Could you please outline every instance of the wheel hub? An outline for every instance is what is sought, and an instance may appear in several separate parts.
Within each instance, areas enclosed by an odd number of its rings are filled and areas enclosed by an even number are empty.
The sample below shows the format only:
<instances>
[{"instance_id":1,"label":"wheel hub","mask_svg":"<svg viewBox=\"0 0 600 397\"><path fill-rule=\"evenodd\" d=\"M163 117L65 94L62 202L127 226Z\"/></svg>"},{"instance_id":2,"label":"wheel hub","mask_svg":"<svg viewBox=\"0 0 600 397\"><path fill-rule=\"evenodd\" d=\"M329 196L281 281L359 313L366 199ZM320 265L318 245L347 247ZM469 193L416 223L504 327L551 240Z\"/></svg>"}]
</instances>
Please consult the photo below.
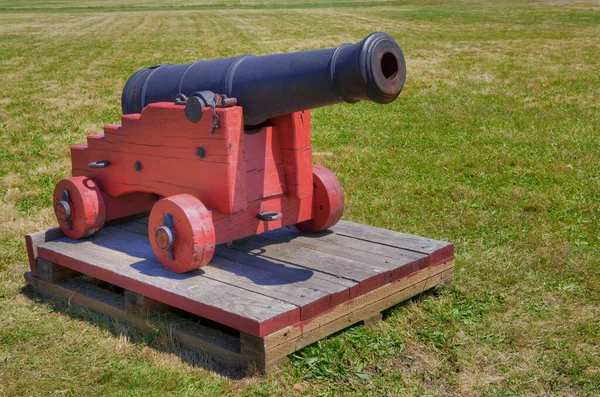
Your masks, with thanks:
<instances>
[{"instance_id":1,"label":"wheel hub","mask_svg":"<svg viewBox=\"0 0 600 397\"><path fill-rule=\"evenodd\" d=\"M176 236L174 230L167 226L161 226L156 229L154 238L157 245L161 250L165 251L169 251L173 249L176 241Z\"/></svg>"}]
</instances>

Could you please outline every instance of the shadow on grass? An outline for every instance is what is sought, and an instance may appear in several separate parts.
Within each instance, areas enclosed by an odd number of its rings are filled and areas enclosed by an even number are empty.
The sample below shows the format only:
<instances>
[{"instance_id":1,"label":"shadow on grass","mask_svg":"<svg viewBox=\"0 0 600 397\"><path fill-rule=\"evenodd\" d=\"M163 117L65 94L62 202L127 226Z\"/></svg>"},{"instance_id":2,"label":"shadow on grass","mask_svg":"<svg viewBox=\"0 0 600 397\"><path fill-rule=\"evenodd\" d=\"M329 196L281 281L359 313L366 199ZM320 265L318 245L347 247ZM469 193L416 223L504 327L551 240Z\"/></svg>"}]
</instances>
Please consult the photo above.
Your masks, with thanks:
<instances>
[{"instance_id":1,"label":"shadow on grass","mask_svg":"<svg viewBox=\"0 0 600 397\"><path fill-rule=\"evenodd\" d=\"M34 301L51 302L55 311L69 316L74 319L85 321L89 324L101 327L116 337L124 337L132 343L150 347L160 352L174 355L190 366L207 370L232 380L239 380L254 374L254 370L227 365L214 360L209 353L185 347L179 343L170 331L170 323L164 318L160 320L160 314L152 315L149 323L153 326L145 331L131 325L108 316L91 310L81 305L71 305L70 300L60 297L48 297L37 292L31 285L27 284L20 291L22 295Z\"/></svg>"}]
</instances>

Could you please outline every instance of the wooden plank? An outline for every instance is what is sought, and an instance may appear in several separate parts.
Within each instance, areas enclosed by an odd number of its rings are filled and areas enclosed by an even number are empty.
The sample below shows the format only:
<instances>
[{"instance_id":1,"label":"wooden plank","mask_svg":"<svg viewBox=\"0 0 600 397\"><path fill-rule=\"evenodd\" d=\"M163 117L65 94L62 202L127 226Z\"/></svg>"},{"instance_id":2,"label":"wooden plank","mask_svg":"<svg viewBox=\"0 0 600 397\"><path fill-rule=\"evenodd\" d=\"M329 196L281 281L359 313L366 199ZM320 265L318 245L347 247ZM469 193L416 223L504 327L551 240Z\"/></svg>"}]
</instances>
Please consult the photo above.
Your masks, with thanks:
<instances>
[{"instance_id":1,"label":"wooden plank","mask_svg":"<svg viewBox=\"0 0 600 397\"><path fill-rule=\"evenodd\" d=\"M39 294L50 297L67 299L70 305L80 305L90 310L104 315L143 330L150 329L148 322L141 317L133 316L126 311L126 303L123 297L117 294L83 282L71 282L60 284L51 284L37 278L30 273L25 273L25 279ZM240 348L240 343L238 339L217 330L206 327L178 317L174 315L167 315L170 330L179 343L189 348L202 350L208 352L216 360L229 364L244 365L248 364L248 358L239 354Z\"/></svg>"},{"instance_id":2,"label":"wooden plank","mask_svg":"<svg viewBox=\"0 0 600 397\"><path fill-rule=\"evenodd\" d=\"M37 276L38 278L47 282L54 283L58 282L62 280L78 276L80 273L68 268L59 265L38 257L36 261L37 263Z\"/></svg>"},{"instance_id":3,"label":"wooden plank","mask_svg":"<svg viewBox=\"0 0 600 397\"><path fill-rule=\"evenodd\" d=\"M286 189L284 169L279 140L279 134L274 131L274 127L265 127L254 134L244 134L244 151L243 155L245 163L246 175L246 195L249 202L286 193Z\"/></svg>"},{"instance_id":4,"label":"wooden plank","mask_svg":"<svg viewBox=\"0 0 600 397\"><path fill-rule=\"evenodd\" d=\"M389 270L393 281L403 277L427 265L427 255L369 242L340 235L328 231L312 234L301 233L295 227L290 230L278 230L261 236L286 243L294 250L298 246L369 264L373 264Z\"/></svg>"},{"instance_id":5,"label":"wooden plank","mask_svg":"<svg viewBox=\"0 0 600 397\"><path fill-rule=\"evenodd\" d=\"M138 138L131 137L118 130L119 133L113 132L109 134L101 135L91 135L87 137L87 144L90 149L102 151L112 151L134 155L139 155L150 154L159 155L166 158L199 161L200 159L197 153L198 148L204 148L204 159L208 162L215 162L224 163L232 161L231 157L237 154L232 146L227 145L227 142L223 139L215 139L210 137L197 135L196 137L184 138L179 138L172 141L165 136L161 137L163 144L152 144ZM164 144L168 141L168 145Z\"/></svg>"},{"instance_id":6,"label":"wooden plank","mask_svg":"<svg viewBox=\"0 0 600 397\"><path fill-rule=\"evenodd\" d=\"M267 366L270 361L276 361L287 355L336 332L358 322L392 306L424 291L452 277L453 273L453 262L450 263L420 270L419 277L410 277L388 285L338 307L329 312L317 317L306 324L293 326L293 328L286 328L264 338L267 347L266 358Z\"/></svg>"},{"instance_id":7,"label":"wooden plank","mask_svg":"<svg viewBox=\"0 0 600 397\"><path fill-rule=\"evenodd\" d=\"M451 278L455 263L451 261L444 264L419 270L410 276L381 287L338 306L329 311L318 316L306 322L298 323L275 332L265 337L265 343L272 349L280 344L287 343L307 333L318 329L333 321L343 318L375 302L380 302L382 308L377 311L386 309L395 303L391 303L386 307L383 303L382 299L399 294L397 303L403 300L401 292L410 288L418 290L421 283L430 278L438 278L443 275L442 279L446 279ZM423 283L423 287L428 284L430 288L437 284L429 283ZM364 314L355 321L360 321L366 317ZM390 298L386 302L392 301L397 298Z\"/></svg>"},{"instance_id":8,"label":"wooden plank","mask_svg":"<svg viewBox=\"0 0 600 397\"><path fill-rule=\"evenodd\" d=\"M184 274L176 274L167 270L157 261L147 240L144 236L109 227L90 239L75 241L65 238L46 243L38 248L38 255L43 258L154 299L246 332L250 334L262 336L300 320L300 311L298 307L282 301L205 277L202 269Z\"/></svg>"},{"instance_id":9,"label":"wooden plank","mask_svg":"<svg viewBox=\"0 0 600 397\"><path fill-rule=\"evenodd\" d=\"M370 262L376 264L379 271L391 271L394 275L393 280L403 277L412 271L420 269L418 265L426 260L427 255L371 243L335 234L330 232L320 233L315 237L310 237L302 234L295 229L281 229L263 234L259 238L255 236L235 243L235 248L243 253L234 254L223 248L217 251L220 255L233 261L241 261L242 255L247 254L246 262L251 266L256 265L251 263L266 259L267 263L261 268L273 272L279 269L288 270L293 269L272 261L280 259L276 254L271 255L267 254L272 246L285 245L285 249L296 253L296 245L348 259L355 259L363 262L368 265L361 264L358 268L368 267ZM121 227L143 234L147 234L144 218L136 220L134 225L125 224ZM365 251L348 249L354 246L367 250L371 248L375 250L380 249L389 255L397 255L386 257ZM248 245L248 241L262 241L260 248L266 250L257 252L255 248L260 245ZM324 274L333 277L334 282L345 278L327 273L316 272L316 275ZM294 268L296 272L308 270L302 264ZM285 276L279 273L278 277ZM336 302L341 304L341 299ZM313 287L319 289L318 285ZM337 245L340 241L342 245ZM353 263L355 268L357 263Z\"/></svg>"},{"instance_id":10,"label":"wooden plank","mask_svg":"<svg viewBox=\"0 0 600 397\"><path fill-rule=\"evenodd\" d=\"M338 278L344 278L359 284L351 289L351 297L357 296L387 283L391 281L391 271L383 267L374 264L358 262L353 260L298 246L292 251L286 248L261 235L239 241L241 246L242 243L251 249L247 252L260 252L261 256L265 258L281 260L302 267L318 272L328 274ZM262 251L268 244L268 250Z\"/></svg>"},{"instance_id":11,"label":"wooden plank","mask_svg":"<svg viewBox=\"0 0 600 397\"><path fill-rule=\"evenodd\" d=\"M170 146L180 148L195 148L210 140L226 149L234 146L239 142L242 132L242 108L217 108L217 114L221 122L222 127L213 134L209 134L212 128L212 121L211 117L205 117L197 123L190 123L185 116L183 106L175 105L168 103L154 103L145 107L141 114L123 115L121 121L122 126L107 125L104 129L105 141L117 143L130 143L137 144L141 142L142 144L161 148L167 141ZM235 154L234 150L218 152L220 155Z\"/></svg>"},{"instance_id":12,"label":"wooden plank","mask_svg":"<svg viewBox=\"0 0 600 397\"><path fill-rule=\"evenodd\" d=\"M149 218L145 217L145 222L132 221L124 223L118 224L113 225L113 227L118 229L127 231L133 233L139 234L147 238L148 234L148 219Z\"/></svg>"},{"instance_id":13,"label":"wooden plank","mask_svg":"<svg viewBox=\"0 0 600 397\"><path fill-rule=\"evenodd\" d=\"M37 264L36 259L38 255L37 250L38 250L38 246L46 242L54 240L65 236L59 227L53 228L43 231L32 233L25 235L26 247L31 271L34 276L37 275Z\"/></svg>"},{"instance_id":14,"label":"wooden plank","mask_svg":"<svg viewBox=\"0 0 600 397\"><path fill-rule=\"evenodd\" d=\"M202 268L205 277L235 286L292 304L300 309L300 319L307 319L330 308L332 303L329 293L300 284L307 278L311 278L312 274L307 274L293 279L289 274L273 273L220 257L218 260L213 260L210 265Z\"/></svg>"},{"instance_id":15,"label":"wooden plank","mask_svg":"<svg viewBox=\"0 0 600 397\"><path fill-rule=\"evenodd\" d=\"M398 232L346 221L341 221L329 229L336 233L346 236L386 245L429 255L428 265L434 265L454 257L454 246L450 243Z\"/></svg>"},{"instance_id":16,"label":"wooden plank","mask_svg":"<svg viewBox=\"0 0 600 397\"><path fill-rule=\"evenodd\" d=\"M152 312L166 312L169 310L169 306L161 302L154 300L132 291L125 289L124 294L125 310L128 315L144 318Z\"/></svg>"},{"instance_id":17,"label":"wooden plank","mask_svg":"<svg viewBox=\"0 0 600 397\"><path fill-rule=\"evenodd\" d=\"M261 270L277 275L284 280L291 282L295 282L300 285L326 293L330 298L330 306L335 306L350 299L350 291L357 283L349 280L337 278L328 274L313 272L308 269L271 258L264 258L259 255L251 254L244 249L229 249L219 245L216 250L216 256L247 265L252 268ZM297 281L304 279L304 281Z\"/></svg>"},{"instance_id":18,"label":"wooden plank","mask_svg":"<svg viewBox=\"0 0 600 397\"><path fill-rule=\"evenodd\" d=\"M300 246L345 258L375 264L392 271L392 281L406 276L411 272L419 269L427 264L427 255L384 245L376 244L362 240L336 234L329 231L313 234L305 234L300 232L295 228L281 228L260 235L274 244L267 243L262 247L267 251L271 245L282 244L291 245L291 250L295 250L295 246ZM147 236L147 218L140 218L131 222L115 226ZM248 246L245 239L235 243L235 247L247 254L251 254L252 249L243 249ZM232 260L239 261L242 254L234 255L230 253L227 257ZM271 262L273 269L278 269L282 266ZM249 258L261 257L261 253L256 253ZM227 255L222 247L216 251ZM295 269L305 269L300 266ZM339 279L336 275L333 280ZM254 236L247 239L253 240Z\"/></svg>"},{"instance_id":19,"label":"wooden plank","mask_svg":"<svg viewBox=\"0 0 600 397\"><path fill-rule=\"evenodd\" d=\"M311 279L313 272L305 269L294 269L272 263L269 263L267 269L272 270L276 267L279 271L275 272L262 269L258 267L249 266L239 261L234 256L234 260L230 260L225 256L221 256L218 260L214 260L210 265L199 269L204 277L229 284L292 304L300 308L301 319L309 318L331 307L331 289L320 289L311 284L304 282ZM147 235L147 228L145 224L137 222L130 222L113 226L118 229L125 230L142 235Z\"/></svg>"},{"instance_id":20,"label":"wooden plank","mask_svg":"<svg viewBox=\"0 0 600 397\"><path fill-rule=\"evenodd\" d=\"M71 152L72 160L72 172L74 176L88 176L98 182L104 192L111 196L115 197L134 192L142 192L155 193L165 197L184 193L188 193L200 198L207 207L215 208L225 213L231 213L232 200L229 189L233 190L233 183L230 179L232 164L214 162L210 163L199 158L193 159L175 159L156 154L135 154L91 148L84 150L72 148ZM88 163L99 160L106 160L111 163L109 167L98 169L88 169ZM134 164L139 161L143 167L139 170L134 169Z\"/></svg>"}]
</instances>

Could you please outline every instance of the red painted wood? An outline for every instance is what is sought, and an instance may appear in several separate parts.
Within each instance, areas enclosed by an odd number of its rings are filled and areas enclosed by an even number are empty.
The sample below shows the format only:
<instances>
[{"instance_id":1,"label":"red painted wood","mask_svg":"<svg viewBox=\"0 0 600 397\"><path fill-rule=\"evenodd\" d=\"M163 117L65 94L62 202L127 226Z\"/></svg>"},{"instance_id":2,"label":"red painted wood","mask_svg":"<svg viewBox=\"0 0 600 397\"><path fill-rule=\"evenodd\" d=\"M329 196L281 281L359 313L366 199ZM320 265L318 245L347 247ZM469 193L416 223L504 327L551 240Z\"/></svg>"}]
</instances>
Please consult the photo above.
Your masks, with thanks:
<instances>
[{"instance_id":1,"label":"red painted wood","mask_svg":"<svg viewBox=\"0 0 600 397\"><path fill-rule=\"evenodd\" d=\"M144 212L150 211L153 205L158 199L157 195L148 193L136 192L116 197L112 197L107 194L103 195L106 211L105 216L107 221L126 217Z\"/></svg>"},{"instance_id":2,"label":"red painted wood","mask_svg":"<svg viewBox=\"0 0 600 397\"><path fill-rule=\"evenodd\" d=\"M314 196L313 195L314 217L309 221L297 224L296 227L303 232L312 233L318 232L326 229L336 224L341 218L344 208L344 195L340 183L330 170L320 165L313 165L313 172Z\"/></svg>"},{"instance_id":3,"label":"red painted wood","mask_svg":"<svg viewBox=\"0 0 600 397\"><path fill-rule=\"evenodd\" d=\"M253 134L246 134L244 137L244 152L247 186L247 199L249 202L286 193L286 181L282 155L280 147L280 135L277 127L266 127Z\"/></svg>"},{"instance_id":4,"label":"red painted wood","mask_svg":"<svg viewBox=\"0 0 600 397\"><path fill-rule=\"evenodd\" d=\"M53 200L55 211L59 225L64 234L72 238L77 239L90 236L99 231L103 226L105 222L105 208L103 196L95 181L87 177L81 176L77 177L67 178L60 181L55 188L53 196ZM65 203L70 209L71 215L67 218L63 208L58 202L64 203L63 197L63 191L67 191L69 195L69 200Z\"/></svg>"},{"instance_id":5,"label":"red painted wood","mask_svg":"<svg viewBox=\"0 0 600 397\"><path fill-rule=\"evenodd\" d=\"M233 209L233 197L229 194L232 190L231 171L231 164L223 163L208 163L200 159L190 160L162 157L159 153L143 155L101 150L91 148L84 150L72 148L73 174L84 174L96 180L103 191L109 195L115 197L134 192L156 193L164 197L185 193L189 193L199 198L209 207L225 213L230 213ZM91 161L106 160L111 163L108 167L100 169L91 169L86 167ZM136 162L141 162L141 169L137 170L133 167Z\"/></svg>"},{"instance_id":6,"label":"red painted wood","mask_svg":"<svg viewBox=\"0 0 600 397\"><path fill-rule=\"evenodd\" d=\"M29 264L30 264L30 269L33 276L37 276L37 267L36 254L34 251L34 244L31 237L32 236L26 235L25 238Z\"/></svg>"},{"instance_id":7,"label":"red painted wood","mask_svg":"<svg viewBox=\"0 0 600 397\"><path fill-rule=\"evenodd\" d=\"M210 113L198 123L190 123L184 115L184 106L169 103L158 103L147 106L140 114L122 115L121 124L104 126L104 135L88 136L88 145L76 145L71 148L73 177L89 177L96 181L105 198L106 208L105 218L110 220L146 211L161 197L170 197L185 194L195 197L209 210L214 224L215 244L227 242L282 227L297 224L314 231L322 230L337 222L343 209L343 193L336 178L326 169L313 168L310 134L310 111L299 112L271 119L272 125L247 134L243 132L242 108L236 107L216 110L222 126L211 135L212 121ZM283 213L281 219L269 222L259 220L256 215L266 211ZM88 163L105 159L111 163L107 168L90 169ZM193 268L197 267L198 261L193 259ZM308 227L306 222L314 218Z\"/></svg>"},{"instance_id":8,"label":"red painted wood","mask_svg":"<svg viewBox=\"0 0 600 397\"><path fill-rule=\"evenodd\" d=\"M273 197L268 199L255 201L249 203L246 211L230 215L213 212L212 216L215 227L217 244L228 242L268 231L295 224L312 218L313 208L312 201L312 197L300 199L296 198L280 197ZM256 216L261 212L271 212L269 211L282 212L282 218L278 220L268 222L259 220Z\"/></svg>"},{"instance_id":9,"label":"red painted wood","mask_svg":"<svg viewBox=\"0 0 600 397\"><path fill-rule=\"evenodd\" d=\"M434 252L428 257L429 261L428 266L437 266L454 259L454 244L450 244L443 248Z\"/></svg>"},{"instance_id":10,"label":"red painted wood","mask_svg":"<svg viewBox=\"0 0 600 397\"><path fill-rule=\"evenodd\" d=\"M207 305L144 283L132 277L126 277L76 259L55 252L39 246L38 256L47 260L69 268L90 276L132 291L147 297L181 309L256 336L264 336L300 321L300 308L295 309L261 322L252 319L227 312L217 307Z\"/></svg>"},{"instance_id":11,"label":"red painted wood","mask_svg":"<svg viewBox=\"0 0 600 397\"><path fill-rule=\"evenodd\" d=\"M196 198L188 194L182 194L159 200L153 207L149 217L148 230L149 240L155 254L161 263L168 269L176 273L183 273L208 264L214 255L215 247L215 231L212 220L211 212ZM171 215L174 223L170 228L175 237L175 242L171 257L168 252L160 248L156 233L157 229L165 225L164 219L165 215Z\"/></svg>"},{"instance_id":12,"label":"red painted wood","mask_svg":"<svg viewBox=\"0 0 600 397\"><path fill-rule=\"evenodd\" d=\"M310 131L310 110L306 110L288 115L277 117L272 120L278 128L279 132L287 185L288 189L288 196L293 197L303 197L312 196L313 192L312 181L312 157Z\"/></svg>"},{"instance_id":13,"label":"red painted wood","mask_svg":"<svg viewBox=\"0 0 600 397\"><path fill-rule=\"evenodd\" d=\"M113 197L135 192L155 193L165 197L186 193L195 195L207 206L217 211L228 213L243 211L246 205L244 164L240 159L243 152L243 131L242 110L238 107L216 110L222 125L214 135L210 133L212 125L211 117L204 118L197 124L189 122L184 115L183 106L166 103L148 105L140 115L123 115L121 126L105 126L105 136L94 135L88 137L88 146L73 146L71 151L74 174L91 176L96 180L104 192ZM89 169L88 163L100 160L108 160L111 165L101 169ZM136 161L143 165L139 170L134 169ZM200 147L202 156L198 155Z\"/></svg>"}]
</instances>

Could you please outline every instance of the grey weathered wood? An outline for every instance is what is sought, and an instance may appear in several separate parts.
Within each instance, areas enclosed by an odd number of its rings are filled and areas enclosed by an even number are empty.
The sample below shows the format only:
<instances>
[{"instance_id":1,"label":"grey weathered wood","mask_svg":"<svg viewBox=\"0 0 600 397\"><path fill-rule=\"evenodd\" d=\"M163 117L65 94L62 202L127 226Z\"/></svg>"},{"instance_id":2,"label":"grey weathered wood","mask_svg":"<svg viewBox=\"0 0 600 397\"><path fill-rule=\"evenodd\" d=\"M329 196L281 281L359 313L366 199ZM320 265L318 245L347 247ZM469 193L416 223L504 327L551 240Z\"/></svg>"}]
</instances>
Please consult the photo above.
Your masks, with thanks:
<instances>
[{"instance_id":1,"label":"grey weathered wood","mask_svg":"<svg viewBox=\"0 0 600 397\"><path fill-rule=\"evenodd\" d=\"M148 228L147 223L142 223L137 220L129 222L114 225L113 227L123 230L129 231L130 232L139 234L144 236L148 236ZM141 218L144 219L148 219L146 218Z\"/></svg>"},{"instance_id":2,"label":"grey weathered wood","mask_svg":"<svg viewBox=\"0 0 600 397\"><path fill-rule=\"evenodd\" d=\"M350 259L341 257L327 253L298 246L292 251L285 247L285 243L278 243L274 240L258 235L248 239L240 240L239 244L248 247L250 252L261 252L261 257L282 260L309 269L359 283L374 276L384 273L389 272L389 268L373 264L367 264Z\"/></svg>"},{"instance_id":3,"label":"grey weathered wood","mask_svg":"<svg viewBox=\"0 0 600 397\"><path fill-rule=\"evenodd\" d=\"M314 272L312 270L276 259L263 257L261 252L257 252L249 253L254 250L235 242L230 249L223 246L218 246L216 252L216 257L220 258L224 258L244 264L252 268L259 269L274 274L276 274L284 280L291 281L302 279L306 277L307 272L312 272L311 277L306 280L298 283L301 285L305 285L310 288L331 293L336 293L348 289L358 284L355 281L339 278L326 273Z\"/></svg>"},{"instance_id":4,"label":"grey weathered wood","mask_svg":"<svg viewBox=\"0 0 600 397\"><path fill-rule=\"evenodd\" d=\"M288 327L264 337L267 348L267 363L289 354L353 324L369 319L386 309L413 296L433 287L441 282L449 279L453 276L454 263L451 261L442 265L421 269L411 276L369 292L355 299L349 305L341 305L307 323L300 329L296 327Z\"/></svg>"},{"instance_id":5,"label":"grey weathered wood","mask_svg":"<svg viewBox=\"0 0 600 397\"><path fill-rule=\"evenodd\" d=\"M70 305L81 305L91 310L143 330L148 329L148 323L140 318L131 315L126 310L126 302L123 296L99 287L77 280L68 280L59 284L51 284L32 276L32 273L25 273L25 279L39 294L53 298L57 297L67 299ZM241 365L246 366L251 357L240 355L240 339L211 328L198 324L169 313L166 317L162 316L160 320L168 322L170 330L178 342L189 348L202 350L208 352L216 360L228 364Z\"/></svg>"},{"instance_id":6,"label":"grey weathered wood","mask_svg":"<svg viewBox=\"0 0 600 397\"><path fill-rule=\"evenodd\" d=\"M300 234L295 228L294 231L289 231L284 234L275 232L263 234L263 237L271 239L280 239L285 238L287 248L294 251L298 246L353 260L365 264L373 264L388 269L391 274L391 279L395 280L408 274L414 269L418 268L427 261L427 255L404 250L351 238L333 233L329 232L319 233L316 236ZM398 251L396 257L390 257L381 255L381 251L387 251L392 250ZM371 249L371 251L362 250L359 248Z\"/></svg>"},{"instance_id":7,"label":"grey weathered wood","mask_svg":"<svg viewBox=\"0 0 600 397\"><path fill-rule=\"evenodd\" d=\"M130 315L142 318L146 317L152 312L165 312L169 310L169 306L163 303L126 289L125 288L124 293L125 310L129 316Z\"/></svg>"},{"instance_id":8,"label":"grey weathered wood","mask_svg":"<svg viewBox=\"0 0 600 397\"><path fill-rule=\"evenodd\" d=\"M205 304L239 316L261 322L291 311L298 307L285 302L260 294L238 288L234 286L205 277L202 269L182 274L176 274L163 267L157 260L146 238L138 234L132 233L112 227L107 227L100 233L89 239L75 241L68 238L63 238L41 245L45 249L87 264L104 272L111 272L118 277L123 279L123 288L128 288L125 278L134 279L149 286L157 288L187 299Z\"/></svg>"},{"instance_id":9,"label":"grey weathered wood","mask_svg":"<svg viewBox=\"0 0 600 397\"><path fill-rule=\"evenodd\" d=\"M274 236L271 238L287 238L289 242L292 246L297 245L334 254L340 256L363 261L371 261L379 265L393 269L411 262L420 260L426 257L426 254L416 252L386 245L376 243L331 232L330 230L314 234L307 234L299 232L295 227L290 230L283 229L270 232L264 236Z\"/></svg>"},{"instance_id":10,"label":"grey weathered wood","mask_svg":"<svg viewBox=\"0 0 600 397\"><path fill-rule=\"evenodd\" d=\"M214 259L209 266L181 275L166 270L156 259L147 238L147 217L128 222L105 228L92 238L76 241L63 237L59 229L27 236L28 248L31 258L41 260L55 258L58 263L91 271L91 275L125 288L124 297L93 286L95 297L89 297L88 287L79 285L81 278L67 279L53 285L33 276L31 283L48 295L67 297L72 304L81 304L93 310L144 328L151 319L152 308L162 293L178 297L187 302L184 309L222 324L233 326L213 313L224 313L260 324L281 324L281 317L292 313L296 316L311 305L321 311L329 301L332 308L274 331L262 332L254 336L239 326L239 338L184 320L173 313L161 314L159 318L169 317L169 329L182 344L207 351L216 359L237 365L251 362L259 369L268 371L291 352L356 322L372 324L381 317L380 311L401 300L452 278L452 244L341 221L332 231L312 236L304 235L295 230L282 229L234 243L232 250L219 245ZM397 282L389 283L389 275L403 268L411 268L411 277L400 276ZM147 297L144 288L155 291ZM60 274L61 268L53 268L55 274ZM379 281L388 283L378 288ZM426 267L412 266L424 263ZM128 288L132 282L137 288Z\"/></svg>"},{"instance_id":11,"label":"grey weathered wood","mask_svg":"<svg viewBox=\"0 0 600 397\"><path fill-rule=\"evenodd\" d=\"M311 271L304 270L302 275L297 272L293 276L288 268L269 263L270 267L277 266L282 271L276 272L269 272L259 268L249 266L239 262L223 258L211 261L211 266L204 267L198 271L205 277L250 291L277 299L302 308L328 296L330 291L323 291L302 283L306 279L310 279L312 275ZM143 236L147 236L147 226L142 222L128 222L123 224L115 225L115 228L139 234Z\"/></svg>"},{"instance_id":12,"label":"grey weathered wood","mask_svg":"<svg viewBox=\"0 0 600 397\"><path fill-rule=\"evenodd\" d=\"M297 316L303 319L326 309L327 305L336 305L425 266L441 263L452 258L451 244L343 221L328 231L313 236L300 234L296 229L282 229L241 240L229 250L220 245L210 265L183 275L177 275L165 269L156 259L147 239L147 218L140 218L129 222L105 228L96 236L75 242L65 238L42 244L43 249L108 274L122 287L128 289L127 279L143 285L137 292L146 295L144 288L154 288L152 298L159 299L157 289L192 302L262 324L271 319L280 323L283 315L288 319ZM214 312L206 317L214 319L218 317Z\"/></svg>"},{"instance_id":13,"label":"grey weathered wood","mask_svg":"<svg viewBox=\"0 0 600 397\"><path fill-rule=\"evenodd\" d=\"M249 266L244 264L220 257L216 260L212 261L210 266L207 266L201 269L206 277L239 287L240 288L269 296L300 307L311 303L328 295L326 292L315 289L308 286L302 285L303 277L310 278L313 274L307 274L294 280L289 277L282 277L281 273L271 273L267 271Z\"/></svg>"},{"instance_id":14,"label":"grey weathered wood","mask_svg":"<svg viewBox=\"0 0 600 397\"><path fill-rule=\"evenodd\" d=\"M382 315L380 312L376 312L363 320L363 325L367 327L371 327L375 326L380 323L382 319Z\"/></svg>"},{"instance_id":15,"label":"grey weathered wood","mask_svg":"<svg viewBox=\"0 0 600 397\"><path fill-rule=\"evenodd\" d=\"M310 278L311 274L306 274L301 279L296 271L296 276L289 276L289 272L285 273L285 269L280 266L281 272L268 272L262 269L249 266L237 261L221 257L221 259L212 261L210 266L202 268L203 276L241 288L281 300L299 307L311 304L316 300L326 297L328 293L303 284L304 278ZM115 225L116 228L147 236L147 225L143 222L148 218L142 218L141 220ZM271 263L271 267L276 265Z\"/></svg>"},{"instance_id":16,"label":"grey weathered wood","mask_svg":"<svg viewBox=\"0 0 600 397\"><path fill-rule=\"evenodd\" d=\"M46 242L54 240L64 236L60 228L52 228L47 230L38 232L32 233L25 235L26 244L30 266L30 268L34 275L37 274L37 264L36 259L38 255L37 252L38 246Z\"/></svg>"},{"instance_id":17,"label":"grey weathered wood","mask_svg":"<svg viewBox=\"0 0 600 397\"><path fill-rule=\"evenodd\" d=\"M346 221L341 221L329 229L337 234L381 244L421 253L430 254L436 251L451 245L450 243L398 232Z\"/></svg>"},{"instance_id":18,"label":"grey weathered wood","mask_svg":"<svg viewBox=\"0 0 600 397\"><path fill-rule=\"evenodd\" d=\"M42 280L52 283L55 283L65 279L75 277L81 274L69 268L67 268L38 257L36 258L37 268L37 277Z\"/></svg>"},{"instance_id":19,"label":"grey weathered wood","mask_svg":"<svg viewBox=\"0 0 600 397\"><path fill-rule=\"evenodd\" d=\"M241 241L242 247L247 240L263 241L267 245L266 238L271 243L265 247L268 251L270 245L276 246L280 244L284 244L295 249L296 246L318 251L339 257L361 262L366 266L373 265L379 267L376 272L381 272L383 268L395 272L399 267L406 266L410 267L413 262L425 259L427 254L402 249L346 236L328 231L312 235L302 234L296 228L289 229L283 228L262 234L258 237L253 237ZM126 223L115 227L147 236L147 226L144 222L148 218L142 218L132 222ZM403 273L409 273L409 268Z\"/></svg>"}]
</instances>

